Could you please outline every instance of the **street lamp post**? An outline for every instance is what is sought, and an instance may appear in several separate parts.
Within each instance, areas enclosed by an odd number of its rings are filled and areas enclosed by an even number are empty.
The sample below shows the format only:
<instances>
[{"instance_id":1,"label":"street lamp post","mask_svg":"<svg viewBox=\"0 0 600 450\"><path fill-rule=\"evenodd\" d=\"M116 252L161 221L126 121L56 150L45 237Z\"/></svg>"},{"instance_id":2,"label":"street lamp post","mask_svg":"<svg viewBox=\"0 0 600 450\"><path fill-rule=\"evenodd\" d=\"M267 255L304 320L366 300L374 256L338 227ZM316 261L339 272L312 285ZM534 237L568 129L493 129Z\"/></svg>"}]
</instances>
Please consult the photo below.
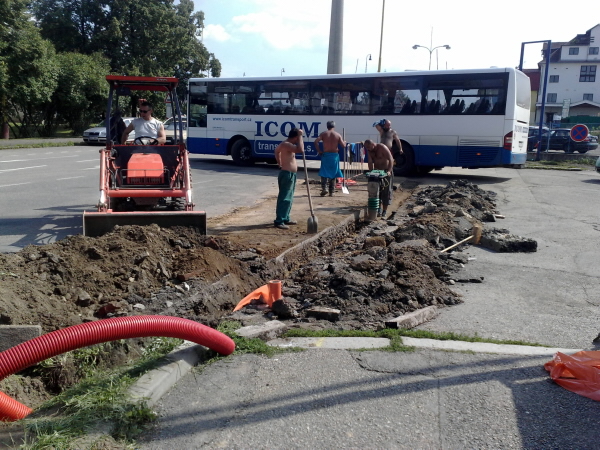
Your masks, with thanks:
<instances>
[{"instance_id":1,"label":"street lamp post","mask_svg":"<svg viewBox=\"0 0 600 450\"><path fill-rule=\"evenodd\" d=\"M439 48L445 48L449 50L452 48L448 45L442 45L431 48L429 47L419 45L415 45L411 48L415 49L419 48L423 48L429 51L430 56L429 57L429 70L431 70L431 63L432 55L433 51Z\"/></svg>"},{"instance_id":2,"label":"street lamp post","mask_svg":"<svg viewBox=\"0 0 600 450\"><path fill-rule=\"evenodd\" d=\"M370 54L368 54L365 59L365 73L367 73L367 67L368 61L372 60L372 55Z\"/></svg>"}]
</instances>

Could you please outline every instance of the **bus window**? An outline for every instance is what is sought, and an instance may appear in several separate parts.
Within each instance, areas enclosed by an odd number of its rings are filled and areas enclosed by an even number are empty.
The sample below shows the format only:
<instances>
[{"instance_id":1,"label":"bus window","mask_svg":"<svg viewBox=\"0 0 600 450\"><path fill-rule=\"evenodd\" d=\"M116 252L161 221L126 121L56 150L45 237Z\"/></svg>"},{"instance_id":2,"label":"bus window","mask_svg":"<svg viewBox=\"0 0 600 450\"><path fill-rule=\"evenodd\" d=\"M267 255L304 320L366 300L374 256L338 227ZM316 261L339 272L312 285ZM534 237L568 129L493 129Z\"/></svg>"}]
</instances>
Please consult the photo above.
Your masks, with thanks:
<instances>
[{"instance_id":1,"label":"bus window","mask_svg":"<svg viewBox=\"0 0 600 450\"><path fill-rule=\"evenodd\" d=\"M328 80L323 80L313 81L311 87L310 105L312 114L333 114L337 115L344 114L370 114L371 91L372 81L367 79L358 79Z\"/></svg>"},{"instance_id":2,"label":"bus window","mask_svg":"<svg viewBox=\"0 0 600 450\"><path fill-rule=\"evenodd\" d=\"M260 108L268 114L305 114L309 113L309 103L310 105L309 95L308 82L302 81L272 81L262 83L257 92L258 95L257 102Z\"/></svg>"},{"instance_id":3,"label":"bus window","mask_svg":"<svg viewBox=\"0 0 600 450\"><path fill-rule=\"evenodd\" d=\"M383 77L375 80L374 85L372 98L371 111L374 114L410 114L419 113L421 109L422 96L420 88L421 82L420 77L407 76L409 77Z\"/></svg>"},{"instance_id":4,"label":"bus window","mask_svg":"<svg viewBox=\"0 0 600 450\"><path fill-rule=\"evenodd\" d=\"M516 72L516 102L519 107L529 110L531 101L531 90L530 81L529 77L521 72Z\"/></svg>"},{"instance_id":5,"label":"bus window","mask_svg":"<svg viewBox=\"0 0 600 450\"><path fill-rule=\"evenodd\" d=\"M207 127L207 120L206 116L207 112L207 88L205 83L201 82L190 83L189 90L189 100L188 127Z\"/></svg>"},{"instance_id":6,"label":"bus window","mask_svg":"<svg viewBox=\"0 0 600 450\"><path fill-rule=\"evenodd\" d=\"M425 106L427 110L423 113L430 114L500 114L505 114L507 77L497 74L491 77L487 75L471 74L473 75L456 75L451 77L439 75L435 75L426 79L428 101Z\"/></svg>"}]
</instances>

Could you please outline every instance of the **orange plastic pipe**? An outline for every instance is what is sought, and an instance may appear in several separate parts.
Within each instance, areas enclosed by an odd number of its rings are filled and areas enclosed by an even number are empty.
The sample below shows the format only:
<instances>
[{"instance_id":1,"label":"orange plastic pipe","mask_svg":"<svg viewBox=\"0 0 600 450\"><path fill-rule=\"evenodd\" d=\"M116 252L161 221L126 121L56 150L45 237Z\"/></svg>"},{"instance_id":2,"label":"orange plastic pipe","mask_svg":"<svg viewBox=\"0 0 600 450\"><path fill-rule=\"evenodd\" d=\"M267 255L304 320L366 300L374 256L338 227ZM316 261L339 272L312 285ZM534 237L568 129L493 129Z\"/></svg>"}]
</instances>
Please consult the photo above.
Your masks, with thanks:
<instances>
[{"instance_id":1,"label":"orange plastic pipe","mask_svg":"<svg viewBox=\"0 0 600 450\"><path fill-rule=\"evenodd\" d=\"M270 307L272 306L273 302L282 298L282 288L280 280L271 280L267 284L260 287L242 299L235 308L233 312L240 310L245 306L251 303L252 300L261 299L262 297L262 301Z\"/></svg>"},{"instance_id":2,"label":"orange plastic pipe","mask_svg":"<svg viewBox=\"0 0 600 450\"><path fill-rule=\"evenodd\" d=\"M109 341L131 338L157 336L172 337L186 339L207 347L225 356L231 354L235 349L235 343L229 337L218 331L193 321L183 318L167 316L128 316L101 320L94 322L83 323L48 333L15 346L0 353L0 380L11 374L16 373L30 366L46 359L78 348ZM31 409L1 392L0 393L0 421L13 421L22 419L31 413Z\"/></svg>"}]
</instances>

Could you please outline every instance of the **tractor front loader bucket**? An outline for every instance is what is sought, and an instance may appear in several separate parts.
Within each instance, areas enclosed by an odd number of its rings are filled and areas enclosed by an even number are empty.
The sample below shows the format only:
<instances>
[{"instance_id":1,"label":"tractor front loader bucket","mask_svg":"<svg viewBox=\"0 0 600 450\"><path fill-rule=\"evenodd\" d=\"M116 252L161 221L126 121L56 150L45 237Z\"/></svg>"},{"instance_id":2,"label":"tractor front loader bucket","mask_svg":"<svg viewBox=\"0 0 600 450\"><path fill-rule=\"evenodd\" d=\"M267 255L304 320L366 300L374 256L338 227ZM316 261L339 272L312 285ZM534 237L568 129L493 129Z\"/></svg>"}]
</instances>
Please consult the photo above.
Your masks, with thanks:
<instances>
[{"instance_id":1,"label":"tractor front loader bucket","mask_svg":"<svg viewBox=\"0 0 600 450\"><path fill-rule=\"evenodd\" d=\"M146 225L155 224L161 227L166 228L178 226L183 226L196 228L200 234L205 235L207 231L206 222L206 213L203 211L160 211L112 212L84 212L83 219L83 235L93 237L97 237L109 232L116 226L133 225Z\"/></svg>"}]
</instances>

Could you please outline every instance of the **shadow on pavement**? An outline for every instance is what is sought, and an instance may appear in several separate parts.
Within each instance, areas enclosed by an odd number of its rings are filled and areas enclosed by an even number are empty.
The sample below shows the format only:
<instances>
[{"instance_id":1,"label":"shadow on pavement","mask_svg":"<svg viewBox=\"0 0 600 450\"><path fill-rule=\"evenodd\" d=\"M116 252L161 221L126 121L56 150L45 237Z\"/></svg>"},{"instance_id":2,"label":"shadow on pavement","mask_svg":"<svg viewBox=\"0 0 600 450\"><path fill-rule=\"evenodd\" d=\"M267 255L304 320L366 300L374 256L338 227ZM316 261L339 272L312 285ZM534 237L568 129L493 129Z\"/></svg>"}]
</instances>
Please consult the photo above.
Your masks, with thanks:
<instances>
[{"instance_id":1,"label":"shadow on pavement","mask_svg":"<svg viewBox=\"0 0 600 450\"><path fill-rule=\"evenodd\" d=\"M332 383L324 387L311 387L300 381L296 393L271 397L263 401L247 402L234 396L226 407L208 405L195 409L182 407L182 413L162 416L159 427L169 436L190 435L222 429L225 433L236 433L235 428L255 424L257 429L275 418L291 417L317 411L326 412L331 406L353 408L365 403L397 397L399 403L412 394L437 389L444 411L438 412L447 416L439 431L442 435L455 434L443 441L456 444L459 431L453 429L460 424L464 427L476 427L479 420L480 427L495 420L494 411L501 412L502 417L516 423L522 448L594 448L598 440L597 417L599 410L598 403L570 392L549 381L543 365L550 357L514 357L483 355L458 355L472 362L427 366L427 357L423 358L423 366L405 369L387 369L390 373L361 376L350 382ZM500 397L493 386L500 383L512 393L512 398ZM160 449L161 434L153 433L144 440ZM473 403L456 404L471 394ZM482 410L467 410L474 402ZM399 427L395 430L400 434L411 431ZM403 355L395 354L400 366ZM501 439L494 439L495 445L500 445ZM499 424L499 430L510 428ZM372 374L376 367L364 373ZM464 388L458 394L456 387ZM478 417L485 412L488 417ZM220 370L228 370L226 365ZM199 378L196 383L203 384Z\"/></svg>"},{"instance_id":2,"label":"shadow on pavement","mask_svg":"<svg viewBox=\"0 0 600 450\"><path fill-rule=\"evenodd\" d=\"M89 205L74 205L76 206L49 208L43 210L48 211L55 211L55 213L50 213L38 218L6 218L0 219L0 252L15 252L29 245L43 245L52 243L72 235L82 234L83 230L83 213L84 209L93 210ZM11 241L12 237L16 237L16 240Z\"/></svg>"}]
</instances>

